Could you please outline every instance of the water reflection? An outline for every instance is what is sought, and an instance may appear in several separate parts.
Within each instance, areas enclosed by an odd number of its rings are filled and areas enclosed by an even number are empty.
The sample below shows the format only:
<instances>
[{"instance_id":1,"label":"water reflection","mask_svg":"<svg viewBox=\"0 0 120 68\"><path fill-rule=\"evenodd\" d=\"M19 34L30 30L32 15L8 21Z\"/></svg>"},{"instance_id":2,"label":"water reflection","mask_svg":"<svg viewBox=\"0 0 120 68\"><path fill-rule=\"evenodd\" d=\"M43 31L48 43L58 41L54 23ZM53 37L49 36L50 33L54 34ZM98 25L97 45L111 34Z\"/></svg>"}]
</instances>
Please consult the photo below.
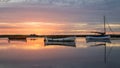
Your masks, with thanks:
<instances>
[{"instance_id":1,"label":"water reflection","mask_svg":"<svg viewBox=\"0 0 120 68\"><path fill-rule=\"evenodd\" d=\"M27 42L27 41L26 37L25 39L13 39L15 38L11 39L8 38L8 43L11 43L12 41L15 42L16 41Z\"/></svg>"},{"instance_id":2,"label":"water reflection","mask_svg":"<svg viewBox=\"0 0 120 68\"><path fill-rule=\"evenodd\" d=\"M0 38L0 47L3 47L2 45L4 45L4 47L8 48L6 47L10 47L14 46L20 48L18 47L23 48L25 48L23 47L27 48L31 47L39 49L42 48L49 48L49 47L53 48L54 47L55 49L56 46L54 45L61 46L67 46L65 47L69 46L79 48L86 48L90 47L101 46L105 45L111 47L111 46L118 47L120 46L120 44L119 39L113 39L110 41L105 42L103 41L98 41L94 40L87 42L86 43L86 39L82 37L83 38L79 37L81 38L76 38L76 41L72 42L51 42L53 41L49 42L45 42L43 37L41 38L34 38L20 39L12 39L4 38Z\"/></svg>"},{"instance_id":3,"label":"water reflection","mask_svg":"<svg viewBox=\"0 0 120 68\"><path fill-rule=\"evenodd\" d=\"M112 40L112 42L106 41L107 42L103 41L98 41L94 40L93 42L93 40L86 43L92 43L90 42L94 43L89 45L91 47L96 47L101 46L105 49L102 51L104 51L103 55L104 53L103 58L104 56L103 60L104 58L104 63L107 64L109 64L110 60L109 62L110 58L111 54L112 55L111 53L114 47L116 47L115 44L119 44L118 45L120 48L120 43L118 42L119 43L115 43L116 41L120 41L120 40L116 39ZM119 62L120 60L116 61ZM110 68L112 68L111 66ZM120 56L120 55L119 54L119 56ZM112 57L112 59L113 59L113 58ZM118 64L118 66L119 66L119 65ZM117 68L118 68L118 67L117 66Z\"/></svg>"},{"instance_id":4,"label":"water reflection","mask_svg":"<svg viewBox=\"0 0 120 68\"><path fill-rule=\"evenodd\" d=\"M91 45L91 47L102 46L106 46L106 43L96 43L93 45Z\"/></svg>"},{"instance_id":5,"label":"water reflection","mask_svg":"<svg viewBox=\"0 0 120 68\"><path fill-rule=\"evenodd\" d=\"M59 42L44 42L44 38L35 38L35 40L31 40L31 38L27 38L26 40L28 41L24 42L26 41L14 40L10 40L10 43L9 43L7 38L1 38L0 41L0 64L1 68L115 68L113 67L118 68L120 67L119 62L120 64L119 56L120 58L120 40L118 39L111 40L111 43L101 42L94 42L86 43L86 42L85 38L76 38L76 42L72 42L70 43L66 42L62 43L64 42L57 43ZM73 45L74 44L76 45Z\"/></svg>"},{"instance_id":6,"label":"water reflection","mask_svg":"<svg viewBox=\"0 0 120 68\"><path fill-rule=\"evenodd\" d=\"M4 45L5 46L0 46L0 49L11 49L11 48L14 49L33 49L31 50L35 49L39 49L44 47L44 44L42 40L44 39L42 38L36 38L36 40L31 40L31 38L23 39L11 39L5 38L1 38L0 41L0 43ZM3 43L3 41L4 41L4 42ZM4 47L5 48L3 48L3 47Z\"/></svg>"},{"instance_id":7,"label":"water reflection","mask_svg":"<svg viewBox=\"0 0 120 68\"><path fill-rule=\"evenodd\" d=\"M107 62L107 57L108 59L107 55L106 51L107 53L107 48L106 43L108 43L103 41L102 43L102 41L98 42L99 41L95 42L97 41L91 41L95 43L94 45L90 45L91 47L95 47L102 46L104 47L104 54L103 52L104 56L103 55L104 59L103 57L105 65ZM88 43L90 43L89 41Z\"/></svg>"}]
</instances>

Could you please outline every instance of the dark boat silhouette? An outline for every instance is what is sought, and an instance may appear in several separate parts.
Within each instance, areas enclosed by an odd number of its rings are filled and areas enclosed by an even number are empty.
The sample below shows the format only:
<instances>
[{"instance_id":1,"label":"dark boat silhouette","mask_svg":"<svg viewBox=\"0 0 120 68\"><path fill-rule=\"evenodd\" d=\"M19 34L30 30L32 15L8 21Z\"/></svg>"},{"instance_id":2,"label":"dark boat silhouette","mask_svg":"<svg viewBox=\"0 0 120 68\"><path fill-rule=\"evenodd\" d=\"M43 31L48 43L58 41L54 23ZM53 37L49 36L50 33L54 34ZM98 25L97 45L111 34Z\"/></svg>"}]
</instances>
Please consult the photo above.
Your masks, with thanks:
<instances>
[{"instance_id":1,"label":"dark boat silhouette","mask_svg":"<svg viewBox=\"0 0 120 68\"><path fill-rule=\"evenodd\" d=\"M8 38L8 42L10 43L12 41L16 41L27 42L27 38Z\"/></svg>"}]
</instances>

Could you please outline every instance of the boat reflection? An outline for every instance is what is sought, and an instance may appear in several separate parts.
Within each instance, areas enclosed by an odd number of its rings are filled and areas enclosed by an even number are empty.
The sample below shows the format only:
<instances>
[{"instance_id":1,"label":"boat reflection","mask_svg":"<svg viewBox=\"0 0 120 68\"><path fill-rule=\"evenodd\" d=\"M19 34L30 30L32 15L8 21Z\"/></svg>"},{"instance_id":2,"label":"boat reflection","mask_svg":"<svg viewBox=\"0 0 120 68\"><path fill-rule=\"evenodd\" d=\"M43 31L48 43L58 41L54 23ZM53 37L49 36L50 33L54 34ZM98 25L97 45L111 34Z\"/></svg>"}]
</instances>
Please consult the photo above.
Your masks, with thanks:
<instances>
[{"instance_id":1,"label":"boat reflection","mask_svg":"<svg viewBox=\"0 0 120 68\"><path fill-rule=\"evenodd\" d=\"M92 46L90 47L99 46L104 46L102 45L106 46L106 43L111 43L111 40L91 40L93 39L89 40L91 39L86 39L86 43L95 43L89 46Z\"/></svg>"},{"instance_id":2,"label":"boat reflection","mask_svg":"<svg viewBox=\"0 0 120 68\"><path fill-rule=\"evenodd\" d=\"M34 41L38 39L33 38L29 39L33 41Z\"/></svg>"},{"instance_id":3,"label":"boat reflection","mask_svg":"<svg viewBox=\"0 0 120 68\"><path fill-rule=\"evenodd\" d=\"M45 41L45 46L51 46L49 45L54 46L52 45L64 46L76 47L76 46L75 42L55 42L49 41L51 42Z\"/></svg>"},{"instance_id":4,"label":"boat reflection","mask_svg":"<svg viewBox=\"0 0 120 68\"><path fill-rule=\"evenodd\" d=\"M18 41L23 42L27 42L27 39L25 38L21 39L13 38L12 39L8 38L8 43L11 43L13 41Z\"/></svg>"},{"instance_id":5,"label":"boat reflection","mask_svg":"<svg viewBox=\"0 0 120 68\"><path fill-rule=\"evenodd\" d=\"M90 45L90 47L94 47L103 46L104 48L104 54L103 52L104 56L103 54L104 59L104 63L107 64L112 50L114 48L106 45L108 44L106 43L110 43L108 42L103 42L105 41L101 42L102 41L98 42L94 41L95 44L94 45ZM108 46L109 49L107 49ZM88 43L90 43L89 41ZM92 42L93 42L93 41L92 40Z\"/></svg>"},{"instance_id":6,"label":"boat reflection","mask_svg":"<svg viewBox=\"0 0 120 68\"><path fill-rule=\"evenodd\" d=\"M102 46L106 45L106 43L95 43L94 45L90 45L91 47Z\"/></svg>"}]
</instances>

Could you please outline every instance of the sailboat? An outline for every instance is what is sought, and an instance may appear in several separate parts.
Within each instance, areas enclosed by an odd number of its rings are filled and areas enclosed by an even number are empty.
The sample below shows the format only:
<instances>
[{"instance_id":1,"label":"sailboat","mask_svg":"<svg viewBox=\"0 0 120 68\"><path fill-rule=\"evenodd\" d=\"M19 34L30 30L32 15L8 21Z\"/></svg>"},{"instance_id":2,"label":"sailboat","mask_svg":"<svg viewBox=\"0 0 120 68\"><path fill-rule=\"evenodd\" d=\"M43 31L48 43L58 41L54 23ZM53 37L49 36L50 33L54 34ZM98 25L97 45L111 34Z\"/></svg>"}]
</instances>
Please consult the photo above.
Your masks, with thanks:
<instances>
[{"instance_id":1,"label":"sailboat","mask_svg":"<svg viewBox=\"0 0 120 68\"><path fill-rule=\"evenodd\" d=\"M93 36L86 36L86 40L87 42L92 41L99 41L106 42L110 41L110 35L106 35L106 29L105 16L104 17L104 32L96 32L100 34L101 35Z\"/></svg>"}]
</instances>

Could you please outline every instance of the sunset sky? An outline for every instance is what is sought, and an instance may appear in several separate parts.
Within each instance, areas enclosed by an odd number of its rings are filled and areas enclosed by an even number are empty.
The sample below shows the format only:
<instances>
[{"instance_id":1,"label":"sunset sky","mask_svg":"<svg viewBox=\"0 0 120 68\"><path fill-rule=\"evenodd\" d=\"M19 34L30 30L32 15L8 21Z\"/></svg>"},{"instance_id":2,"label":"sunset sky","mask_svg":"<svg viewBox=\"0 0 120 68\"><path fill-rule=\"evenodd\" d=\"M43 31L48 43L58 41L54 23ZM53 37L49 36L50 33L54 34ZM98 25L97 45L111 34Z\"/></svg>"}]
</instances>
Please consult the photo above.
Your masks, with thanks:
<instances>
[{"instance_id":1,"label":"sunset sky","mask_svg":"<svg viewBox=\"0 0 120 68\"><path fill-rule=\"evenodd\" d=\"M106 18L106 22L109 23L113 31L118 32L120 32L120 0L10 0L6 1L1 1L0 4L0 34L50 34L71 33L71 34L84 32L91 31L102 31L103 29L103 17L105 14Z\"/></svg>"}]
</instances>

